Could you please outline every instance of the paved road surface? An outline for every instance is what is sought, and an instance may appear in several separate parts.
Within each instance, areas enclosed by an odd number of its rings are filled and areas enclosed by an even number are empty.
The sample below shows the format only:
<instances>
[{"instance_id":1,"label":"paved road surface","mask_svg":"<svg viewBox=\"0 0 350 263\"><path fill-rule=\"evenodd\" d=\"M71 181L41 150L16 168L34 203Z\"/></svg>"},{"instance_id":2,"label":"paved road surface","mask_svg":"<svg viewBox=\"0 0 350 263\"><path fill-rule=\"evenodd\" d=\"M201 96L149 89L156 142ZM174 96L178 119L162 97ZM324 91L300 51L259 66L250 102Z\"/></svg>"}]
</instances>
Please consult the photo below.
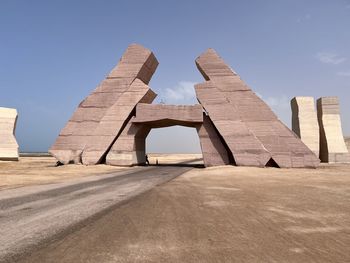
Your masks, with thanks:
<instances>
[{"instance_id":1,"label":"paved road surface","mask_svg":"<svg viewBox=\"0 0 350 263\"><path fill-rule=\"evenodd\" d=\"M73 231L81 228L86 224L95 220L127 200L156 186L172 179L193 168L190 167L161 166L163 167L139 167L103 176L93 176L76 180L74 182L35 186L0 191L0 262L12 262L17 258L23 256L51 240L58 239Z\"/></svg>"}]
</instances>

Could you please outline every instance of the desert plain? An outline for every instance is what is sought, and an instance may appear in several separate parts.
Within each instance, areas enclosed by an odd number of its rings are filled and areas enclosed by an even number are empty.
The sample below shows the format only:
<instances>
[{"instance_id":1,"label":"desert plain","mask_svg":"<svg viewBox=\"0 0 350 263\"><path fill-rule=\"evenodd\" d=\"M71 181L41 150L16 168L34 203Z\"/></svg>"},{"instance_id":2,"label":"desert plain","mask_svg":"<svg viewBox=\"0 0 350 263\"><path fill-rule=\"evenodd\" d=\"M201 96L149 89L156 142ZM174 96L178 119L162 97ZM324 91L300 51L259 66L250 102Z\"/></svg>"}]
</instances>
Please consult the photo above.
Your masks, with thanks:
<instances>
[{"instance_id":1,"label":"desert plain","mask_svg":"<svg viewBox=\"0 0 350 263\"><path fill-rule=\"evenodd\" d=\"M180 167L186 166L190 169L168 182L162 183L116 206L72 231L41 244L21 257L16 258L16 262L350 262L350 165L342 164L332 165L323 163L318 169L294 169L258 168L227 166L208 168L201 168L200 155L171 155L154 154L148 156L152 167L158 159L159 166ZM19 163L0 162L0 189L10 189L43 184L53 185L64 181L75 180L79 177L99 176L103 177L111 173L135 168L116 167L104 165L93 166L73 165L55 167L55 160L50 157L22 157Z\"/></svg>"}]
</instances>

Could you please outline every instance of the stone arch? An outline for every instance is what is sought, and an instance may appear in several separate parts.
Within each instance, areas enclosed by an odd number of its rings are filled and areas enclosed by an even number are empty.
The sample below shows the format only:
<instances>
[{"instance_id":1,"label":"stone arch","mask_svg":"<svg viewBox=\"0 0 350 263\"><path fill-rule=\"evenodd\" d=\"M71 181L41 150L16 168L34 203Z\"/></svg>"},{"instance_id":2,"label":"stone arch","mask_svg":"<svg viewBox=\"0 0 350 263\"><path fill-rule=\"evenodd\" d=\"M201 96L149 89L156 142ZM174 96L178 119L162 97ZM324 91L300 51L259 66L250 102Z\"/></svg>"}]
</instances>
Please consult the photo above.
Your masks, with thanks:
<instances>
[{"instance_id":1,"label":"stone arch","mask_svg":"<svg viewBox=\"0 0 350 263\"><path fill-rule=\"evenodd\" d=\"M146 162L145 158L146 152L145 141L151 129L168 127L177 125L187 127L191 127L196 129L199 137L205 167L211 166L224 165L232 163L233 158L230 154L211 122L209 118L203 111L201 105L177 105L147 104L139 103L136 107L136 116L130 120L110 150L106 158L106 163L112 165L128 166L141 165Z\"/></svg>"}]
</instances>

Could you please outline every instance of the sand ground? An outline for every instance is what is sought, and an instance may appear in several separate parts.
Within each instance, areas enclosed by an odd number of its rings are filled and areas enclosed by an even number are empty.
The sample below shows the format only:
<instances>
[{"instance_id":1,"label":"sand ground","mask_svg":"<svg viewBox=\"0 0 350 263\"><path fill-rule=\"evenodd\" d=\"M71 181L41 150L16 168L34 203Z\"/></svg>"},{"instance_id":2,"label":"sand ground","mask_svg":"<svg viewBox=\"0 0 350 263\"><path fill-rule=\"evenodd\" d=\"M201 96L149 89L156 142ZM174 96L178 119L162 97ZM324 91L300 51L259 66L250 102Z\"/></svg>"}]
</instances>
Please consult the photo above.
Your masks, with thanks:
<instances>
[{"instance_id":1,"label":"sand ground","mask_svg":"<svg viewBox=\"0 0 350 263\"><path fill-rule=\"evenodd\" d=\"M244 168L228 166L202 169L195 168L166 184L156 187L121 206L81 229L36 251L22 262L350 262L350 165L323 165L317 169Z\"/></svg>"},{"instance_id":2,"label":"sand ground","mask_svg":"<svg viewBox=\"0 0 350 263\"><path fill-rule=\"evenodd\" d=\"M18 162L10 162L0 161L0 190L5 189L19 187L29 185L43 184L59 182L80 177L99 174L105 174L111 172L118 171L126 168L120 167L116 167L104 165L89 166L79 165L68 165L56 167L56 160L52 157L21 157Z\"/></svg>"},{"instance_id":3,"label":"sand ground","mask_svg":"<svg viewBox=\"0 0 350 263\"><path fill-rule=\"evenodd\" d=\"M45 184L65 181L76 178L100 174L101 175L122 170L129 169L126 167L120 167L105 165L86 166L84 165L68 165L56 167L56 160L52 157L40 156L42 157L21 157L19 161L17 162L0 161L0 190L3 189L14 188L28 185ZM151 164L155 164L157 159L160 164L171 164L185 162L196 164L200 164L202 156L201 154L158 154L149 154L149 160Z\"/></svg>"}]
</instances>

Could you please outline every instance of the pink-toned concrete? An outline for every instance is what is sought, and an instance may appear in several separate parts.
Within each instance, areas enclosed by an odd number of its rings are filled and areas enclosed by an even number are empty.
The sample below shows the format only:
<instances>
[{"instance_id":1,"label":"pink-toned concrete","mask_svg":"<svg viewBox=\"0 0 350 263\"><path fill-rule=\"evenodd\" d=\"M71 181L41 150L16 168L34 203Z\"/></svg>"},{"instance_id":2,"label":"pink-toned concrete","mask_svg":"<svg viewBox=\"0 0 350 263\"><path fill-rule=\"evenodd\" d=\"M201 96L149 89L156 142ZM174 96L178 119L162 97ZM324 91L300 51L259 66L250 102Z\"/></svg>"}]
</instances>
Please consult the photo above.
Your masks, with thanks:
<instances>
[{"instance_id":1,"label":"pink-toned concrete","mask_svg":"<svg viewBox=\"0 0 350 263\"><path fill-rule=\"evenodd\" d=\"M208 116L204 114L203 119L203 123L201 126L197 127L197 131L199 136L200 142L203 158L203 160L205 167L226 165L235 164L232 155L224 141L219 134Z\"/></svg>"},{"instance_id":2,"label":"pink-toned concrete","mask_svg":"<svg viewBox=\"0 0 350 263\"><path fill-rule=\"evenodd\" d=\"M235 162L226 149L226 147L209 118L203 113L203 109L201 105L167 105L159 104L155 105L140 103L136 107L136 117L132 118L114 144L108 154L106 159L106 163L111 165L128 166L144 164L146 161L145 157L146 153L145 142L147 136L152 128L156 128L167 127L177 125L196 128L199 136L203 157L205 167L232 164Z\"/></svg>"},{"instance_id":3,"label":"pink-toned concrete","mask_svg":"<svg viewBox=\"0 0 350 263\"><path fill-rule=\"evenodd\" d=\"M145 160L145 140L151 128L157 128L178 125L196 128L199 135L205 166L213 166L231 164L262 167L266 166L289 167L316 167L320 161L301 141L297 136L281 123L271 110L211 48L196 59L196 65L207 82L194 86L200 105L150 105L156 95L147 85L157 67L158 62L152 52L138 45L130 45L118 64L96 90L81 103L71 119L61 132L55 144L51 147L50 152L63 164L74 162L89 165L104 162L114 165L128 165L143 164Z\"/></svg>"},{"instance_id":4,"label":"pink-toned concrete","mask_svg":"<svg viewBox=\"0 0 350 263\"><path fill-rule=\"evenodd\" d=\"M146 153L145 142L147 136L152 128L156 128L167 127L177 125L196 128L200 127L203 122L203 110L201 105L174 105L152 104L139 103L136 107L136 117L132 118L127 125L112 147L107 156L106 161L107 164L124 166L128 166L144 164L146 161L145 157Z\"/></svg>"},{"instance_id":5,"label":"pink-toned concrete","mask_svg":"<svg viewBox=\"0 0 350 263\"><path fill-rule=\"evenodd\" d=\"M137 44L132 44L127 49L117 65L91 94L81 102L71 118L61 132L56 141L52 146L49 151L60 163L66 164L71 162L80 163L83 150L92 137L96 138L97 133L95 130L100 126L100 122L104 117L109 109L115 104L122 94L127 91L134 80L138 79L148 84L159 63L151 51ZM101 158L97 157L92 159L92 163ZM91 145L87 151L95 150ZM85 154L85 160L89 159L88 154Z\"/></svg>"},{"instance_id":6,"label":"pink-toned concrete","mask_svg":"<svg viewBox=\"0 0 350 263\"><path fill-rule=\"evenodd\" d=\"M86 144L82 156L82 162L87 165L91 165L100 163L107 153L127 123L130 117L129 117L138 102L146 102L150 103L155 99L156 95L150 88L139 79L135 79L135 81L131 84L129 89L120 96L113 106L109 108L94 131L90 139Z\"/></svg>"},{"instance_id":7,"label":"pink-toned concrete","mask_svg":"<svg viewBox=\"0 0 350 263\"><path fill-rule=\"evenodd\" d=\"M208 113L211 120L227 144L235 160L237 165L258 166L272 165L280 167L315 167L320 163L317 158L300 139L281 122L263 100L261 100L219 56L213 49L209 49L196 59L196 64L206 81L205 83L196 85L197 96L203 106Z\"/></svg>"},{"instance_id":8,"label":"pink-toned concrete","mask_svg":"<svg viewBox=\"0 0 350 263\"><path fill-rule=\"evenodd\" d=\"M235 164L239 166L253 166L264 167L271 157L267 150L263 147L259 140L250 131L244 122L240 120L239 113L234 106L229 103L223 92L216 88L211 81L205 81L207 82L195 86L196 93L198 99L205 109L214 125L226 143L230 151L234 158Z\"/></svg>"},{"instance_id":9,"label":"pink-toned concrete","mask_svg":"<svg viewBox=\"0 0 350 263\"><path fill-rule=\"evenodd\" d=\"M139 103L136 108L136 117L131 121L134 123L142 123L154 128L167 127L177 125L192 127L195 127L203 122L203 109L201 105L179 105L149 104Z\"/></svg>"},{"instance_id":10,"label":"pink-toned concrete","mask_svg":"<svg viewBox=\"0 0 350 263\"><path fill-rule=\"evenodd\" d=\"M146 145L145 141L151 129L149 126L141 124L134 124L131 119L119 137L117 139L108 153L106 159L106 164L120 166L126 166L141 165L146 163Z\"/></svg>"}]
</instances>

